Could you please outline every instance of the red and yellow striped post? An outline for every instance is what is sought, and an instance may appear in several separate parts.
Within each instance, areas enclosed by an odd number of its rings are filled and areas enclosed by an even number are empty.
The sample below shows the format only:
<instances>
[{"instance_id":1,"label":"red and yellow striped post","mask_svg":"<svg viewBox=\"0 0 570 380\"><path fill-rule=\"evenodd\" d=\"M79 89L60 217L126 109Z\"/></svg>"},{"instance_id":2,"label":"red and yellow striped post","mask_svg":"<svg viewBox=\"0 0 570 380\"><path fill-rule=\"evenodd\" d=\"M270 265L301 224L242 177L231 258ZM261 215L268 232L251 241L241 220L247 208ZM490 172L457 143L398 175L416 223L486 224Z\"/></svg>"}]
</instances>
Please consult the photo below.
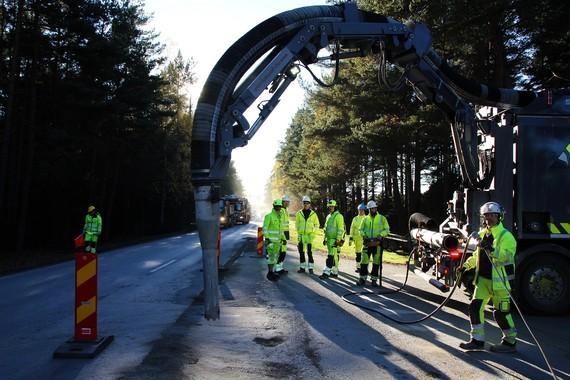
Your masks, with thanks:
<instances>
[{"instance_id":1,"label":"red and yellow striped post","mask_svg":"<svg viewBox=\"0 0 570 380\"><path fill-rule=\"evenodd\" d=\"M97 255L92 253L82 252L76 252L75 301L75 330L74 339L77 341L94 341L97 337Z\"/></svg>"},{"instance_id":2,"label":"red and yellow striped post","mask_svg":"<svg viewBox=\"0 0 570 380\"><path fill-rule=\"evenodd\" d=\"M257 234L257 243L256 247L257 255L262 256L263 254L263 232L262 227L258 227Z\"/></svg>"},{"instance_id":3,"label":"red and yellow striped post","mask_svg":"<svg viewBox=\"0 0 570 380\"><path fill-rule=\"evenodd\" d=\"M115 339L112 335L101 337L97 333L97 255L92 253L84 252L84 243L83 236L79 235L75 240L75 323L74 336L69 340L59 346L53 354L54 358L93 358Z\"/></svg>"}]
</instances>

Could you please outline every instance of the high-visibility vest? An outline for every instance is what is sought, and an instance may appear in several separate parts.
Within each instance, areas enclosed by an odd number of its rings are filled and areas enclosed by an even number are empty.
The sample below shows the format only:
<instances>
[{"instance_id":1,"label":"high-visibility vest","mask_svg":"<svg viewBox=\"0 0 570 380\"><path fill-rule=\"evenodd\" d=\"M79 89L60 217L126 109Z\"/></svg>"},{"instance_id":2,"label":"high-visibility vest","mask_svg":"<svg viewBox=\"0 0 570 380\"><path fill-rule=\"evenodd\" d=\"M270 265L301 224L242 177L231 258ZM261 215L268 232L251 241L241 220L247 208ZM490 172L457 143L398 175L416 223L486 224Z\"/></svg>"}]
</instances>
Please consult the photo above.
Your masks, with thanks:
<instances>
[{"instance_id":1,"label":"high-visibility vest","mask_svg":"<svg viewBox=\"0 0 570 380\"><path fill-rule=\"evenodd\" d=\"M360 229L360 232L363 238L367 238L369 239L385 237L389 234L390 228L387 219L381 214L377 213L374 217L370 214L363 219Z\"/></svg>"},{"instance_id":2,"label":"high-visibility vest","mask_svg":"<svg viewBox=\"0 0 570 380\"><path fill-rule=\"evenodd\" d=\"M279 242L284 239L283 228L282 223L281 212L276 212L274 208L271 212L265 215L263 225L263 231L264 237L268 239L273 242Z\"/></svg>"},{"instance_id":3,"label":"high-visibility vest","mask_svg":"<svg viewBox=\"0 0 570 380\"><path fill-rule=\"evenodd\" d=\"M282 207L280 211L281 218L283 231L289 231L289 215L287 209L284 207Z\"/></svg>"},{"instance_id":4,"label":"high-visibility vest","mask_svg":"<svg viewBox=\"0 0 570 380\"><path fill-rule=\"evenodd\" d=\"M101 234L102 228L102 219L99 213L94 216L90 215L92 214L87 214L85 218L84 231L85 239L89 241L96 241L98 236Z\"/></svg>"},{"instance_id":5,"label":"high-visibility vest","mask_svg":"<svg viewBox=\"0 0 570 380\"><path fill-rule=\"evenodd\" d=\"M324 228L325 234L325 238L328 239L343 240L345 235L345 229L344 218L342 214L338 211L334 211L332 214L327 215Z\"/></svg>"},{"instance_id":6,"label":"high-visibility vest","mask_svg":"<svg viewBox=\"0 0 570 380\"><path fill-rule=\"evenodd\" d=\"M298 235L308 235L316 233L316 232L320 226L320 223L317 214L312 210L310 210L309 216L306 220L302 209L296 213L296 229Z\"/></svg>"},{"instance_id":7,"label":"high-visibility vest","mask_svg":"<svg viewBox=\"0 0 570 380\"><path fill-rule=\"evenodd\" d=\"M366 215L356 215L352 220L350 228L350 236L351 236L353 240L362 240L362 236L360 232L360 229L362 222L366 217Z\"/></svg>"},{"instance_id":8,"label":"high-visibility vest","mask_svg":"<svg viewBox=\"0 0 570 380\"><path fill-rule=\"evenodd\" d=\"M515 280L515 271L516 239L500 222L490 229L486 228L479 231L479 236L482 238L490 232L493 237L493 251L489 253L493 265L491 274L492 278L492 285L494 290L505 289L511 290L509 282ZM472 256L465 261L464 266L467 269L477 268L474 280L474 285L478 279L479 266L479 255L486 253L481 251L478 246Z\"/></svg>"}]
</instances>

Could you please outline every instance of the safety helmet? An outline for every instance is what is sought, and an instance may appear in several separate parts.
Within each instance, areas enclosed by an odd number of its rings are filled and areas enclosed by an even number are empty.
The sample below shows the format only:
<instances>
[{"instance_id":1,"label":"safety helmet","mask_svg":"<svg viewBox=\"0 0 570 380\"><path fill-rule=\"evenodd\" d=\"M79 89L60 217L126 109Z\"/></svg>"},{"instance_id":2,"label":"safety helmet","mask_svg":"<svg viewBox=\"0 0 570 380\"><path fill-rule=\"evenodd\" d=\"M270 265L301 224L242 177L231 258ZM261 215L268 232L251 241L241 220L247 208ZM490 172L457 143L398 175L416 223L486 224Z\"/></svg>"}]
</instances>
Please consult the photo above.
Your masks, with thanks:
<instances>
[{"instance_id":1,"label":"safety helmet","mask_svg":"<svg viewBox=\"0 0 570 380\"><path fill-rule=\"evenodd\" d=\"M500 215L504 214L504 210L502 206L499 203L495 202L488 202L484 204L483 204L480 209L480 214L482 215L492 213L500 214Z\"/></svg>"},{"instance_id":2,"label":"safety helmet","mask_svg":"<svg viewBox=\"0 0 570 380\"><path fill-rule=\"evenodd\" d=\"M283 202L282 199L275 199L273 202L273 206L281 206L279 207L283 206Z\"/></svg>"},{"instance_id":3,"label":"safety helmet","mask_svg":"<svg viewBox=\"0 0 570 380\"><path fill-rule=\"evenodd\" d=\"M367 210L367 208L366 204L362 203L358 205L357 209L360 210Z\"/></svg>"},{"instance_id":4,"label":"safety helmet","mask_svg":"<svg viewBox=\"0 0 570 380\"><path fill-rule=\"evenodd\" d=\"M309 202L310 204L311 200L310 197L306 195L302 197L302 202Z\"/></svg>"},{"instance_id":5,"label":"safety helmet","mask_svg":"<svg viewBox=\"0 0 570 380\"><path fill-rule=\"evenodd\" d=\"M88 214L89 213L95 210L95 206L91 205L90 205L87 210Z\"/></svg>"},{"instance_id":6,"label":"safety helmet","mask_svg":"<svg viewBox=\"0 0 570 380\"><path fill-rule=\"evenodd\" d=\"M290 200L289 196L287 195L283 195L282 197L282 201L286 202L285 201L289 202Z\"/></svg>"},{"instance_id":7,"label":"safety helmet","mask_svg":"<svg viewBox=\"0 0 570 380\"><path fill-rule=\"evenodd\" d=\"M335 207L337 206L337 202L334 200L329 200L327 204L327 207Z\"/></svg>"},{"instance_id":8,"label":"safety helmet","mask_svg":"<svg viewBox=\"0 0 570 380\"><path fill-rule=\"evenodd\" d=\"M377 205L375 201L372 200L368 202L366 206L367 206L368 209L375 208L377 208Z\"/></svg>"}]
</instances>

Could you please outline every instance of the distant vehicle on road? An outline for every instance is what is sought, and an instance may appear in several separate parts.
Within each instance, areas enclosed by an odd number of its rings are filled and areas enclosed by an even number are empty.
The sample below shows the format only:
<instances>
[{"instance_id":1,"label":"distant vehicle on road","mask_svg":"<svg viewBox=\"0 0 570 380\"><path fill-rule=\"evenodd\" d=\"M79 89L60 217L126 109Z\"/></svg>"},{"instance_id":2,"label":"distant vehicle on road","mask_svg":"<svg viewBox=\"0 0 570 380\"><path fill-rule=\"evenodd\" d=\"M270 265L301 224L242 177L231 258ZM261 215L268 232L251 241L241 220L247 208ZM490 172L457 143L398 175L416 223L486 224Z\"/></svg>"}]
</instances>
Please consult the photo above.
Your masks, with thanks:
<instances>
[{"instance_id":1,"label":"distant vehicle on road","mask_svg":"<svg viewBox=\"0 0 570 380\"><path fill-rule=\"evenodd\" d=\"M251 217L251 210L248 199L244 197L240 197L236 195L226 195L220 201L220 226L223 228L232 226L238 224L249 224Z\"/></svg>"}]
</instances>

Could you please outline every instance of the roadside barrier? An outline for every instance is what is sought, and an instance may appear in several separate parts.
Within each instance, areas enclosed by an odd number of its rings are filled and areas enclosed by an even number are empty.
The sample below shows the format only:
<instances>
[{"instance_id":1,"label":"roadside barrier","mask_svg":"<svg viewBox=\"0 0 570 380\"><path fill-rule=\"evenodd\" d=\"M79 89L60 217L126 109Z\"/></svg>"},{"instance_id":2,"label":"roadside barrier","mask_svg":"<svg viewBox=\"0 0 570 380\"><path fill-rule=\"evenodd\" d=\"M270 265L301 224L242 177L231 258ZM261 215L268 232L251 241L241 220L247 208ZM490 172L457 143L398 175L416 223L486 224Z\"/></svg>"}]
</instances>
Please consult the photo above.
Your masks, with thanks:
<instances>
[{"instance_id":1,"label":"roadside barrier","mask_svg":"<svg viewBox=\"0 0 570 380\"><path fill-rule=\"evenodd\" d=\"M75 319L74 336L62 345L54 352L53 357L58 358L72 357L73 358L90 358L94 357L113 341L114 336L98 337L97 330L97 277L98 265L97 254L84 252L84 244L83 235L79 235L74 241L75 245Z\"/></svg>"},{"instance_id":2,"label":"roadside barrier","mask_svg":"<svg viewBox=\"0 0 570 380\"><path fill-rule=\"evenodd\" d=\"M258 227L257 234L257 240L256 249L257 255L262 256L263 254L263 245L264 247L263 238L263 232L262 227Z\"/></svg>"}]
</instances>

